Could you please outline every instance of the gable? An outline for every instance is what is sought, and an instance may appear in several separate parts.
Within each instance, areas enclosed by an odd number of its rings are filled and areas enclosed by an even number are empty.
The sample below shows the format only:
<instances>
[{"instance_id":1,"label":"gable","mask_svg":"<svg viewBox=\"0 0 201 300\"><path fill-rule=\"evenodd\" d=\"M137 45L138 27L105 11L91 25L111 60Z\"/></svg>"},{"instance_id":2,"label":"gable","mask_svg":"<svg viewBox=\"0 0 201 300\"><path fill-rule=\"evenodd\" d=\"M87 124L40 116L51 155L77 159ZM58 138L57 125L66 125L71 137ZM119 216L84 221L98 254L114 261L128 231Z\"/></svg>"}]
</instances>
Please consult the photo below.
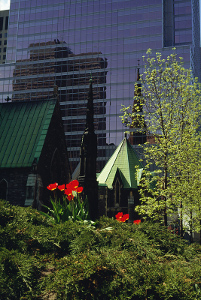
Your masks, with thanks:
<instances>
[{"instance_id":1,"label":"gable","mask_svg":"<svg viewBox=\"0 0 201 300\"><path fill-rule=\"evenodd\" d=\"M45 140L50 123L56 104L56 100L50 100L46 101L34 101L24 102L26 101L18 102L4 103L0 104L0 168L8 168L29 167L32 165L34 158L39 159Z\"/></svg>"},{"instance_id":2,"label":"gable","mask_svg":"<svg viewBox=\"0 0 201 300\"><path fill-rule=\"evenodd\" d=\"M142 168L142 165L138 158L136 153L126 138L124 138L111 157L100 174L99 175L97 179L100 185L106 184L108 188L112 189L114 180L117 172L118 170L121 177L122 182L124 188L132 188L136 189L138 185L138 182L136 176L136 167Z\"/></svg>"}]
</instances>

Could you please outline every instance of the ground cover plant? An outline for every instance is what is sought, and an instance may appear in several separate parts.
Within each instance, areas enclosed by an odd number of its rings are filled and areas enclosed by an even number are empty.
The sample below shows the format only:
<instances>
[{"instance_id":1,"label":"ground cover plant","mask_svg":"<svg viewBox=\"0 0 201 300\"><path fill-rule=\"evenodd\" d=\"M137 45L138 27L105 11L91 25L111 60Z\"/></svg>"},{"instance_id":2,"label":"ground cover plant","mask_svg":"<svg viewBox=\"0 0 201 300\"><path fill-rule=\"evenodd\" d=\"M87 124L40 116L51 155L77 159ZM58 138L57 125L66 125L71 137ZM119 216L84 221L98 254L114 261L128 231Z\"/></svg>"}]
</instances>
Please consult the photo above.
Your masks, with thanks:
<instances>
[{"instance_id":1,"label":"ground cover plant","mask_svg":"<svg viewBox=\"0 0 201 300\"><path fill-rule=\"evenodd\" d=\"M30 208L14 207L1 200L0 205L0 299L112 299L201 299L201 247L196 244L188 244L178 236L173 234L164 227L157 223L139 222L131 224L103 217L94 223L87 221L69 221L59 224L54 224L35 210Z\"/></svg>"}]
</instances>

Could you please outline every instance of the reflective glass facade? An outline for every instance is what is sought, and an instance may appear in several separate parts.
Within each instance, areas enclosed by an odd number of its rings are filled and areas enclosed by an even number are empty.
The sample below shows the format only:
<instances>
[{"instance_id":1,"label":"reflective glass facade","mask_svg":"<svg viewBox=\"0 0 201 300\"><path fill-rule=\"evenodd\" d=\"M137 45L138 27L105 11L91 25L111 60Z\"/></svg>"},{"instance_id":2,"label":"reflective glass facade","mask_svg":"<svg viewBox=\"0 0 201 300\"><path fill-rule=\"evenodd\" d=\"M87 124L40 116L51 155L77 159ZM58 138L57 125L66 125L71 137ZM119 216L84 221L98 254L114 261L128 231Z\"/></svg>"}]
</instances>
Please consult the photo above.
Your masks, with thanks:
<instances>
[{"instance_id":1,"label":"reflective glass facade","mask_svg":"<svg viewBox=\"0 0 201 300\"><path fill-rule=\"evenodd\" d=\"M56 96L60 101L70 161L74 170L79 161L79 147L85 124L86 101L90 76L93 80L94 103L95 109L95 127L98 138L98 166L97 171L101 170L106 161L123 137L125 129L122 125L119 117L121 104L128 105L133 103L134 84L137 74L138 59L143 72L143 63L141 58L148 48L168 54L174 45L179 55L183 57L187 67L193 64L198 52L194 51L197 44L193 42L197 33L194 36L192 23L195 4L193 0L72 0L11 0L8 34L6 64L0 66L0 101L4 101L9 96L13 101L24 100L50 99Z\"/></svg>"},{"instance_id":2,"label":"reflective glass facade","mask_svg":"<svg viewBox=\"0 0 201 300\"><path fill-rule=\"evenodd\" d=\"M8 19L9 11L7 10L5 11L0 11L0 64L6 63L5 62L6 58L7 40L8 21Z\"/></svg>"}]
</instances>

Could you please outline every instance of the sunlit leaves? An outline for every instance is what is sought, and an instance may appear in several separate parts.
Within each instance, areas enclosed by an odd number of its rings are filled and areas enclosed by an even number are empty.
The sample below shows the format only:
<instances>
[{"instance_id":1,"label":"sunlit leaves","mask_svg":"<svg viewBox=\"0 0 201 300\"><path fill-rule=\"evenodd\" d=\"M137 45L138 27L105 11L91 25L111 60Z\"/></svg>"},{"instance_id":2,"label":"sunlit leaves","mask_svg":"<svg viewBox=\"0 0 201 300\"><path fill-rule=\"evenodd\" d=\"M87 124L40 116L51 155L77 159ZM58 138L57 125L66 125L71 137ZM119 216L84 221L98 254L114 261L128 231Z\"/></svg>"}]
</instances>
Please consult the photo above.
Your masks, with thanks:
<instances>
[{"instance_id":1,"label":"sunlit leaves","mask_svg":"<svg viewBox=\"0 0 201 300\"><path fill-rule=\"evenodd\" d=\"M190 69L184 68L182 57L177 58L176 49L165 59L160 52L153 55L151 49L147 49L147 56L143 58L145 65L144 73L140 76L141 88L141 95L135 92L134 100L135 103L140 103L143 107L143 112L139 112L136 108L134 115L132 105L129 107L122 106L123 115L121 117L123 123L129 127L133 127L133 119L139 117L138 120L142 120L141 115L143 115L145 121L147 134L153 137L155 144L144 144L144 154L147 164L144 170L144 176L141 182L142 204L137 210L151 218L157 218L168 213L174 212L175 208L182 206L181 210L182 218L186 217L188 221L184 222L184 226L188 225L191 219L191 229L200 229L201 209L201 172L200 155L201 151L200 142L200 131L201 99L200 95L201 91L197 78L193 78ZM135 91L139 88L135 83Z\"/></svg>"}]
</instances>

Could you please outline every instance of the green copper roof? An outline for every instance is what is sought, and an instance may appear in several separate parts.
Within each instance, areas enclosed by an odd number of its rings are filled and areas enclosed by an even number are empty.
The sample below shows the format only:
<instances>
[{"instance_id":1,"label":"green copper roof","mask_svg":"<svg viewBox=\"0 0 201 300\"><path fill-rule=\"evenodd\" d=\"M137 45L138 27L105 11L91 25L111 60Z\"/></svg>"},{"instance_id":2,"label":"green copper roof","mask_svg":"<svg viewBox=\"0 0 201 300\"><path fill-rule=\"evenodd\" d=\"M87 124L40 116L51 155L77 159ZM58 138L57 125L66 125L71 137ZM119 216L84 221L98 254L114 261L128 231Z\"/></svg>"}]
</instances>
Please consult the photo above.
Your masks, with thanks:
<instances>
[{"instance_id":1,"label":"green copper roof","mask_svg":"<svg viewBox=\"0 0 201 300\"><path fill-rule=\"evenodd\" d=\"M52 116L56 104L56 100L51 100L49 101L37 101L21 102L1 103L0 106L0 167L5 168L28 167L32 165L34 158L38 159L41 153Z\"/></svg>"},{"instance_id":2,"label":"green copper roof","mask_svg":"<svg viewBox=\"0 0 201 300\"><path fill-rule=\"evenodd\" d=\"M136 178L136 166L139 166L139 168L142 168L142 165L138 158L136 153L126 138L124 138L111 157L98 177L97 180L100 186L106 184L108 188L112 188L113 183L116 173L119 172L124 186L124 188L137 188L139 179ZM139 171L138 173L139 177L141 174Z\"/></svg>"}]
</instances>

